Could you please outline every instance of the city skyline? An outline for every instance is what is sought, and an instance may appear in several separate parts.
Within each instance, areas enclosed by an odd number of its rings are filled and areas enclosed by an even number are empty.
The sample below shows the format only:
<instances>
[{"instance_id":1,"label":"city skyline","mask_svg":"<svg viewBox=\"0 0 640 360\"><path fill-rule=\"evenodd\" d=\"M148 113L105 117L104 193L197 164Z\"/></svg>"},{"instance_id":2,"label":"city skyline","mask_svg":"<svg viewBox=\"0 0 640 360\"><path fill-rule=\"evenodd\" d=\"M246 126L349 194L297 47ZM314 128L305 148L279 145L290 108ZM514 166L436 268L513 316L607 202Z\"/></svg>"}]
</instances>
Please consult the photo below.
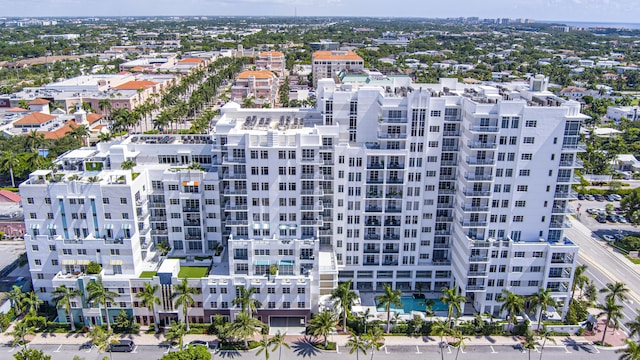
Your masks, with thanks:
<instances>
[{"instance_id":1,"label":"city skyline","mask_svg":"<svg viewBox=\"0 0 640 360\"><path fill-rule=\"evenodd\" d=\"M446 18L457 17L504 18L528 18L543 21L599 22L632 23L637 22L634 11L640 4L640 0L625 1L615 0L573 0L566 2L555 0L547 0L543 2L532 2L523 0L482 2L464 0L454 7L444 3L427 5L417 0L404 0L399 3L393 2L354 0L321 0L317 1L301 0L183 0L177 8L174 2L167 0L141 0L134 2L126 2L122 0L103 2L92 0L22 0L17 7L15 0L0 0L4 15L8 17L109 16L296 16L373 16L396 17Z\"/></svg>"}]
</instances>

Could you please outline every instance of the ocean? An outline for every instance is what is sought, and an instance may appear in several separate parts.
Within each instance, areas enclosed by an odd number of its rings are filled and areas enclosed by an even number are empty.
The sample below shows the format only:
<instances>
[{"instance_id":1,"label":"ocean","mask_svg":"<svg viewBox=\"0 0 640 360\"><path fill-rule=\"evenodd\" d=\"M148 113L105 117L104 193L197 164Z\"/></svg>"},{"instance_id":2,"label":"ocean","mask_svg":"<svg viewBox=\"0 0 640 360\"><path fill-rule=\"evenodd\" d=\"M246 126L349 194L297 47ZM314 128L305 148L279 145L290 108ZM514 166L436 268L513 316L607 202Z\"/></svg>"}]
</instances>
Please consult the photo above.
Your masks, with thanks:
<instances>
[{"instance_id":1,"label":"ocean","mask_svg":"<svg viewBox=\"0 0 640 360\"><path fill-rule=\"evenodd\" d=\"M626 23L604 22L595 22L567 21L563 21L559 20L555 21L545 20L537 20L535 22L546 23L564 24L568 26L587 27L613 28L620 29L630 29L635 30L640 29L640 23Z\"/></svg>"}]
</instances>

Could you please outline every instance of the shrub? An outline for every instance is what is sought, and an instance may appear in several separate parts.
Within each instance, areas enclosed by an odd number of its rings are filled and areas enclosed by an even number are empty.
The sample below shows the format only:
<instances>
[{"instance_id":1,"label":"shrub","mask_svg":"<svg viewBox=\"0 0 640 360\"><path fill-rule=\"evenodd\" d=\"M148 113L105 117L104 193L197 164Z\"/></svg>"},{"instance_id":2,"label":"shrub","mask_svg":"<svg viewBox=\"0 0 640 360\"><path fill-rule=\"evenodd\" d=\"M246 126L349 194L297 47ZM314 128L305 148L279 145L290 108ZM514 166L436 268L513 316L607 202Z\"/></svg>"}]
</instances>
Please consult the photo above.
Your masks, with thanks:
<instances>
[{"instance_id":1,"label":"shrub","mask_svg":"<svg viewBox=\"0 0 640 360\"><path fill-rule=\"evenodd\" d=\"M99 274L102 270L102 266L99 264L95 262L91 261L87 266L86 269L86 273L89 274Z\"/></svg>"}]
</instances>

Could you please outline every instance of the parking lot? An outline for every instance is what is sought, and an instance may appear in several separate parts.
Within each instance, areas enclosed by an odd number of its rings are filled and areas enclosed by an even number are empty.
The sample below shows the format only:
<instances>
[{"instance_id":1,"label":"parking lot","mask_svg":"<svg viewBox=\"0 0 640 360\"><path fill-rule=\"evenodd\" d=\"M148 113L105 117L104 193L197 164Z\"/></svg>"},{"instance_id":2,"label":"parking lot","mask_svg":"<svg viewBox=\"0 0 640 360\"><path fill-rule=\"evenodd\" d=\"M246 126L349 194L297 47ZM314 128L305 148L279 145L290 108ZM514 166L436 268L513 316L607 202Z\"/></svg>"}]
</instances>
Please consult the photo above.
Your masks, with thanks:
<instances>
[{"instance_id":1,"label":"parking lot","mask_svg":"<svg viewBox=\"0 0 640 360\"><path fill-rule=\"evenodd\" d=\"M609 221L605 223L600 223L596 221L595 216L587 213L587 209L601 209L606 210L607 204L611 204L616 208L620 208L620 201L591 201L584 199L586 200L576 200L572 202L571 207L572 209L576 210L576 215L582 223L588 227L596 235L600 238L604 235L608 235L613 236L617 234L621 234L624 235L637 232L637 229L629 223L613 223ZM579 212L577 212L577 207L581 208Z\"/></svg>"}]
</instances>

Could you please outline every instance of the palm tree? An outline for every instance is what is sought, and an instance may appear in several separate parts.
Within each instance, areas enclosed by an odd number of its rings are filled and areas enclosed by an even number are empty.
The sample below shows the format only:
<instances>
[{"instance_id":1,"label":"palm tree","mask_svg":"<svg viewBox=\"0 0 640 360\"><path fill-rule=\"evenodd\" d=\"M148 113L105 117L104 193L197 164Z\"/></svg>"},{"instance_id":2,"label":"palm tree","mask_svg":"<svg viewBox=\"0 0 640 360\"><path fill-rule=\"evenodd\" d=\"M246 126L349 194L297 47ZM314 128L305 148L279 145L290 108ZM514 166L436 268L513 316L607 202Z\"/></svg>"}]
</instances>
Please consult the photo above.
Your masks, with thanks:
<instances>
[{"instance_id":1,"label":"palm tree","mask_svg":"<svg viewBox=\"0 0 640 360\"><path fill-rule=\"evenodd\" d=\"M309 322L308 330L310 335L315 336L322 336L324 339L324 347L327 348L327 336L336 330L336 323L338 319L335 314L329 311L324 311L313 316Z\"/></svg>"},{"instance_id":2,"label":"palm tree","mask_svg":"<svg viewBox=\"0 0 640 360\"><path fill-rule=\"evenodd\" d=\"M508 326L509 331L511 331L511 325L515 323L515 318L518 314L522 312L524 304L524 298L514 293L507 290L508 289L503 289L501 294L498 297L498 301L502 303L500 310L501 313L507 312Z\"/></svg>"},{"instance_id":3,"label":"palm tree","mask_svg":"<svg viewBox=\"0 0 640 360\"><path fill-rule=\"evenodd\" d=\"M188 308L194 304L194 300L192 295L196 295L199 291L198 288L191 288L188 283L187 279L183 279L181 283L174 285L174 293L171 299L175 299L175 304L177 307L182 306L184 319L187 331L189 331L188 314L187 316Z\"/></svg>"},{"instance_id":4,"label":"palm tree","mask_svg":"<svg viewBox=\"0 0 640 360\"><path fill-rule=\"evenodd\" d=\"M383 332L381 328L377 326L371 328L366 334L361 337L365 340L367 344L367 349L371 349L371 360L373 358L375 351L379 351L384 344L384 339Z\"/></svg>"},{"instance_id":5,"label":"palm tree","mask_svg":"<svg viewBox=\"0 0 640 360\"><path fill-rule=\"evenodd\" d=\"M35 334L34 328L28 324L25 320L23 320L16 323L13 328L13 332L7 333L13 337L12 347L18 344L25 345L26 341L25 337L28 335L32 335Z\"/></svg>"},{"instance_id":6,"label":"palm tree","mask_svg":"<svg viewBox=\"0 0 640 360\"><path fill-rule=\"evenodd\" d=\"M44 303L44 301L39 298L37 294L33 291L29 291L31 292L26 293L24 298L23 301L25 305L29 308L28 312L33 315L37 314L40 305Z\"/></svg>"},{"instance_id":7,"label":"palm tree","mask_svg":"<svg viewBox=\"0 0 640 360\"><path fill-rule=\"evenodd\" d=\"M627 346L624 348L618 349L614 352L623 354L619 356L619 360L640 360L640 343L627 339L626 338L625 342Z\"/></svg>"},{"instance_id":8,"label":"palm tree","mask_svg":"<svg viewBox=\"0 0 640 360\"><path fill-rule=\"evenodd\" d=\"M573 300L576 288L583 288L583 286L589 282L589 279L586 274L586 270L589 269L587 265L583 264L576 267L574 273L574 277L572 285L572 288L571 301Z\"/></svg>"},{"instance_id":9,"label":"palm tree","mask_svg":"<svg viewBox=\"0 0 640 360\"><path fill-rule=\"evenodd\" d=\"M265 360L269 360L270 349L269 348L271 345L271 343L267 336L268 335L263 335L261 340L258 343L258 350L255 355L258 356L263 353L265 354Z\"/></svg>"},{"instance_id":10,"label":"palm tree","mask_svg":"<svg viewBox=\"0 0 640 360\"><path fill-rule=\"evenodd\" d=\"M71 311L71 300L81 295L82 293L79 289L75 289L66 287L65 285L61 285L52 291L52 300L56 305L57 308L63 308L65 312L70 318L71 330L73 332L76 330L75 325Z\"/></svg>"},{"instance_id":11,"label":"palm tree","mask_svg":"<svg viewBox=\"0 0 640 360\"><path fill-rule=\"evenodd\" d=\"M541 328L541 323L543 315L546 310L549 306L556 306L556 302L551 296L551 289L549 288L546 289L540 288L536 294L532 295L530 299L533 307L539 308L538 320L537 325L537 331L540 332Z\"/></svg>"},{"instance_id":12,"label":"palm tree","mask_svg":"<svg viewBox=\"0 0 640 360\"><path fill-rule=\"evenodd\" d=\"M543 340L541 347L539 360L542 360L542 354L545 347L547 341L549 340L555 344L557 342L556 341L552 336L551 338L551 333L545 329L543 329L543 331L539 334L541 339Z\"/></svg>"},{"instance_id":13,"label":"palm tree","mask_svg":"<svg viewBox=\"0 0 640 360\"><path fill-rule=\"evenodd\" d=\"M21 163L20 158L16 156L13 152L9 151L3 151L0 155L0 169L3 171L9 171L12 185L15 189L14 169L20 167Z\"/></svg>"},{"instance_id":14,"label":"palm tree","mask_svg":"<svg viewBox=\"0 0 640 360\"><path fill-rule=\"evenodd\" d=\"M273 347L271 351L274 352L279 349L279 357L278 355L279 360L281 359L281 357L282 347L286 347L287 349L291 348L289 344L285 342L286 336L286 332L282 333L278 330L276 334L270 339L270 342Z\"/></svg>"},{"instance_id":15,"label":"palm tree","mask_svg":"<svg viewBox=\"0 0 640 360\"><path fill-rule=\"evenodd\" d=\"M637 311L637 313L636 317L632 321L628 322L624 325L629 329L629 337L632 337L637 334L640 334L640 311Z\"/></svg>"},{"instance_id":16,"label":"palm tree","mask_svg":"<svg viewBox=\"0 0 640 360\"><path fill-rule=\"evenodd\" d=\"M619 323L619 319L623 316L621 311L622 305L616 304L615 298L607 298L604 304L599 304L595 307L602 311L597 315L598 318L603 315L606 315L605 327L603 332L603 336L601 342L604 347L605 344L605 339L608 326L613 321L613 328L617 330Z\"/></svg>"},{"instance_id":17,"label":"palm tree","mask_svg":"<svg viewBox=\"0 0 640 360\"><path fill-rule=\"evenodd\" d=\"M110 344L111 346L111 338L113 334L110 330L106 330L100 326L96 326L90 331L88 335L91 339L91 342L94 347L95 345L99 352L103 352L108 351L110 360L112 358L112 354Z\"/></svg>"},{"instance_id":18,"label":"palm tree","mask_svg":"<svg viewBox=\"0 0 640 360\"><path fill-rule=\"evenodd\" d=\"M145 307L152 312L154 321L154 328L157 333L158 327L158 322L156 318L155 305L160 305L160 299L156 294L159 288L159 285L153 285L149 283L145 283L142 291L136 294L137 298L141 299L141 305Z\"/></svg>"},{"instance_id":19,"label":"palm tree","mask_svg":"<svg viewBox=\"0 0 640 360\"><path fill-rule=\"evenodd\" d=\"M104 306L105 310L107 328L107 332L111 330L110 321L110 317L108 311L108 304L113 303L115 298L119 296L117 293L109 290L103 285L102 277L99 275L96 281L89 282L86 287L88 295L88 300L98 306L100 313L102 313L101 306Z\"/></svg>"},{"instance_id":20,"label":"palm tree","mask_svg":"<svg viewBox=\"0 0 640 360\"><path fill-rule=\"evenodd\" d=\"M356 355L356 359L359 359L359 353L361 352L365 355L367 354L367 350L368 346L367 342L362 339L361 337L352 335L349 338L345 345L346 348L349 349L349 354L353 354L355 351Z\"/></svg>"},{"instance_id":21,"label":"palm tree","mask_svg":"<svg viewBox=\"0 0 640 360\"><path fill-rule=\"evenodd\" d=\"M532 331L528 330L527 330L524 337L523 348L528 350L528 356L529 360L531 360L531 350L535 350L536 346L540 345L536 340Z\"/></svg>"},{"instance_id":22,"label":"palm tree","mask_svg":"<svg viewBox=\"0 0 640 360\"><path fill-rule=\"evenodd\" d=\"M22 286L13 285L12 289L7 294L7 298L9 299L12 308L16 309L16 314L21 314L22 312L23 298L24 300L25 295L22 291Z\"/></svg>"},{"instance_id":23,"label":"palm tree","mask_svg":"<svg viewBox=\"0 0 640 360\"><path fill-rule=\"evenodd\" d=\"M603 289L600 289L600 293L606 293L605 300L612 299L616 301L618 300L623 301L627 299L627 294L629 290L624 283L620 282L613 283L607 283Z\"/></svg>"},{"instance_id":24,"label":"palm tree","mask_svg":"<svg viewBox=\"0 0 640 360\"><path fill-rule=\"evenodd\" d=\"M338 287L332 291L330 300L336 301L336 305L338 305L342 308L343 324L342 329L346 332L346 321L352 305L357 298L357 294L351 289L352 284L352 280L338 284Z\"/></svg>"},{"instance_id":25,"label":"palm tree","mask_svg":"<svg viewBox=\"0 0 640 360\"><path fill-rule=\"evenodd\" d=\"M98 135L98 140L101 142L107 142L111 140L112 140L113 136L111 132L100 132Z\"/></svg>"},{"instance_id":26,"label":"palm tree","mask_svg":"<svg viewBox=\"0 0 640 360\"><path fill-rule=\"evenodd\" d=\"M72 126L72 131L69 133L72 138L79 139L81 140L83 145L87 146L87 141L85 140L89 137L90 133L90 132L89 128L85 125L81 125L77 126Z\"/></svg>"},{"instance_id":27,"label":"palm tree","mask_svg":"<svg viewBox=\"0 0 640 360\"><path fill-rule=\"evenodd\" d=\"M44 134L40 133L35 130L33 130L27 135L26 136L26 144L28 148L32 151L36 152L37 151L45 144L45 138Z\"/></svg>"},{"instance_id":28,"label":"palm tree","mask_svg":"<svg viewBox=\"0 0 640 360\"><path fill-rule=\"evenodd\" d=\"M383 285L384 290L384 294L375 297L375 301L380 305L384 306L385 310L387 314L387 324L386 331L390 333L391 332L390 325L391 318L390 314L392 305L399 307L403 306L402 305L401 296L402 294L400 290L393 290L389 284L385 283Z\"/></svg>"},{"instance_id":29,"label":"palm tree","mask_svg":"<svg viewBox=\"0 0 640 360\"><path fill-rule=\"evenodd\" d=\"M443 287L441 290L443 294L440 298L440 301L448 306L448 310L447 321L449 327L451 327L451 320L455 311L457 314L462 312L461 304L467 301L465 296L457 294L456 288L452 288L454 289Z\"/></svg>"},{"instance_id":30,"label":"palm tree","mask_svg":"<svg viewBox=\"0 0 640 360\"><path fill-rule=\"evenodd\" d=\"M127 160L121 163L121 168L124 170L129 170L134 169L132 168L136 166L136 163L132 160Z\"/></svg>"},{"instance_id":31,"label":"palm tree","mask_svg":"<svg viewBox=\"0 0 640 360\"><path fill-rule=\"evenodd\" d=\"M236 297L236 298L232 300L232 305L237 306L241 306L242 311L246 312L250 315L256 312L258 308L262 306L261 302L253 298L253 295L257 292L256 288L251 287L247 289L247 288L243 286L238 287L239 292Z\"/></svg>"},{"instance_id":32,"label":"palm tree","mask_svg":"<svg viewBox=\"0 0 640 360\"><path fill-rule=\"evenodd\" d=\"M246 312L241 312L236 315L233 323L231 323L230 328L230 335L243 339L244 344L245 348L248 348L248 339L261 331L264 325L261 321L253 318Z\"/></svg>"},{"instance_id":33,"label":"palm tree","mask_svg":"<svg viewBox=\"0 0 640 360\"><path fill-rule=\"evenodd\" d=\"M460 351L465 349L467 340L470 340L470 338L465 336L464 335L460 330L456 329L451 329L450 333L449 335L454 338L455 341L454 341L452 345L457 348L456 356L455 359L457 360L459 355Z\"/></svg>"},{"instance_id":34,"label":"palm tree","mask_svg":"<svg viewBox=\"0 0 640 360\"><path fill-rule=\"evenodd\" d=\"M112 106L110 100L106 98L104 99L99 100L98 105L99 110L106 116L108 116L110 111L112 110Z\"/></svg>"},{"instance_id":35,"label":"palm tree","mask_svg":"<svg viewBox=\"0 0 640 360\"><path fill-rule=\"evenodd\" d=\"M184 335L188 334L185 323L179 321L175 322L175 321L171 323L171 327L167 330L166 337L169 341L177 341L181 350L183 347L183 341Z\"/></svg>"}]
</instances>

